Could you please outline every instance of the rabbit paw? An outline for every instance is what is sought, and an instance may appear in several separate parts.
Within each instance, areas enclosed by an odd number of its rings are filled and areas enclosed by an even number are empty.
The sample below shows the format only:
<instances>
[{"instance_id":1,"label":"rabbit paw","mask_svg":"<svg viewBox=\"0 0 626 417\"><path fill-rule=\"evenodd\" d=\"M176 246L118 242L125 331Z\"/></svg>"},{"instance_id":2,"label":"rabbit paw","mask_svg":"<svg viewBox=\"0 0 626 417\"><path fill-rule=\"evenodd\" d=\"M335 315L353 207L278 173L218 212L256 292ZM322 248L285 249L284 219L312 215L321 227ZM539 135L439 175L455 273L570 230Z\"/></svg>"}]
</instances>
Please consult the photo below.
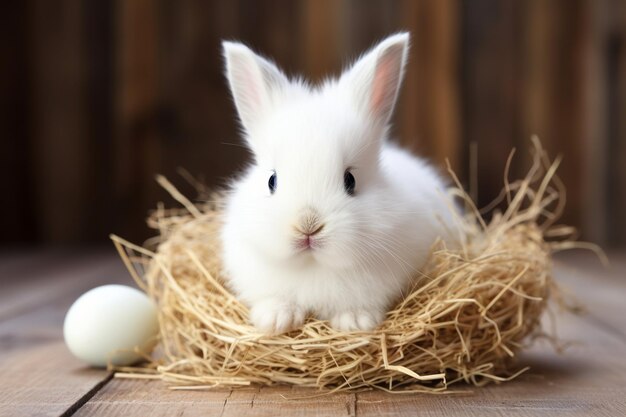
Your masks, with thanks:
<instances>
[{"instance_id":1,"label":"rabbit paw","mask_svg":"<svg viewBox=\"0 0 626 417\"><path fill-rule=\"evenodd\" d=\"M274 300L268 300L254 304L251 309L250 316L252 322L255 327L262 332L268 334L280 334L303 325L305 317L305 311L300 307L294 304L281 302Z\"/></svg>"},{"instance_id":2,"label":"rabbit paw","mask_svg":"<svg viewBox=\"0 0 626 417\"><path fill-rule=\"evenodd\" d=\"M372 330L378 326L382 322L383 316L382 314L376 311L370 311L362 309L351 310L340 312L331 317L330 321L331 327L337 330L344 331L367 331Z\"/></svg>"}]
</instances>

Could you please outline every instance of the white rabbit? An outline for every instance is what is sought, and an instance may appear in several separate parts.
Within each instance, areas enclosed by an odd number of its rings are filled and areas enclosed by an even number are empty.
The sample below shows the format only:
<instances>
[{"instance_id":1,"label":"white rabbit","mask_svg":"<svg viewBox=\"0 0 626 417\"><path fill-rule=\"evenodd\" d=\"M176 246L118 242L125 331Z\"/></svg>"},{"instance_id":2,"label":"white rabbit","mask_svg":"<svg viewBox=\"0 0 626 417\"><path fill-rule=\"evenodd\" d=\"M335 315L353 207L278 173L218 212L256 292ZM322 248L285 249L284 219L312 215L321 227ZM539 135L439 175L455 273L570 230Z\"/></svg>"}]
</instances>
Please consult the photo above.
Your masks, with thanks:
<instances>
[{"instance_id":1,"label":"white rabbit","mask_svg":"<svg viewBox=\"0 0 626 417\"><path fill-rule=\"evenodd\" d=\"M409 40L409 33L400 33L387 38L360 59L337 80L329 80L315 88L300 80L290 80L271 62L257 55L241 43L223 42L227 76L247 143L254 156L254 161L240 178L234 181L227 197L222 233L224 269L231 287L242 301L250 307L252 323L263 333L280 333L301 325L308 313L329 322L332 327L341 330L371 330L381 323L387 311L409 286L411 279L418 276L432 245L438 237L450 239L449 227L453 219L444 181L423 161L387 143L388 124L403 75Z\"/></svg>"}]
</instances>

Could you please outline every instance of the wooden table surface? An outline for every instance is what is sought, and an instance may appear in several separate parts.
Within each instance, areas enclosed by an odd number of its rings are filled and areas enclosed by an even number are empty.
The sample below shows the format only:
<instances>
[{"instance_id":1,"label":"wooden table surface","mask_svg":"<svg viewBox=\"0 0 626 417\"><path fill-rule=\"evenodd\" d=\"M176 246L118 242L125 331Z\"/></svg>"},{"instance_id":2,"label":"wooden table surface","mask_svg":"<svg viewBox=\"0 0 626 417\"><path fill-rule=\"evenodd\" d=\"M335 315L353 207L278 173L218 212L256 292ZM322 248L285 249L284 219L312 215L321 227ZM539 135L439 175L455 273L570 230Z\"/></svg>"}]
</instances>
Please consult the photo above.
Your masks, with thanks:
<instances>
[{"instance_id":1,"label":"wooden table surface","mask_svg":"<svg viewBox=\"0 0 626 417\"><path fill-rule=\"evenodd\" d=\"M283 394L309 396L316 392L287 387L267 388L252 387L238 390L220 389L209 391L172 391L159 381L116 379L104 370L90 369L71 356L62 341L62 324L65 313L75 298L94 286L109 283L132 283L113 249L72 251L64 250L0 252L0 416L59 415L96 416L272 416L277 415L318 416L432 416L455 415L480 416L571 416L626 416L626 255L611 254L612 267L606 270L589 254L577 253L561 258L556 269L557 279L585 302L589 313L583 316L562 315L558 320L559 336L574 343L562 354L558 354L546 343L540 343L520 358L520 366L530 366L531 370L511 382L479 388L457 385L464 393L452 395L392 395L377 391L333 395L299 400L284 400Z\"/></svg>"}]
</instances>

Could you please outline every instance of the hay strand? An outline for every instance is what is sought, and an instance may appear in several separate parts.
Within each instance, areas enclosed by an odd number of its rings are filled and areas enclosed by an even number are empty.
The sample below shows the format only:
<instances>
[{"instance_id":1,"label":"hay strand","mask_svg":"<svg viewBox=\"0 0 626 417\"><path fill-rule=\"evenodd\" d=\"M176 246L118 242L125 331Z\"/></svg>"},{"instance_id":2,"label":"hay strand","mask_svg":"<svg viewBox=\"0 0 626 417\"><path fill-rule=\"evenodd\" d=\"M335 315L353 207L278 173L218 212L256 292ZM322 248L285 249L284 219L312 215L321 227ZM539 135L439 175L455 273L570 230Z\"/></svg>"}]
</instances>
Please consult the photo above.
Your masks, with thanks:
<instances>
[{"instance_id":1,"label":"hay strand","mask_svg":"<svg viewBox=\"0 0 626 417\"><path fill-rule=\"evenodd\" d=\"M193 204L162 176L158 181L185 208L166 210L161 204L149 219L149 224L160 233L150 248L143 248L112 235L115 246L134 279L159 305L160 346L149 371L125 369L120 377L160 378L175 389L206 389L211 387L285 383L306 387L316 387L330 392L375 388L396 392L447 392L449 385L461 381L479 385L492 381L507 381L526 370L511 371L511 361L532 337L540 334L539 322L554 285L551 276L551 253L557 250L588 245L572 241L574 229L561 226L552 226L563 209L565 191L555 172L560 161L550 162L538 139L533 137L533 163L527 175L521 180L510 182L508 178L513 152L507 162L502 193L490 208L492 215L488 221L461 186L457 176L447 167L456 186L450 192L464 200L468 209L466 217L457 220L467 237L461 249L451 250L440 242L436 244L416 286L387 315L383 324L373 332L338 332L325 322L309 317L302 329L271 337L259 333L247 321L248 309L229 292L221 271L219 242L220 214L219 195L214 195L208 203ZM492 211L501 203L506 205L504 212ZM546 236L557 241L546 242Z\"/></svg>"}]
</instances>

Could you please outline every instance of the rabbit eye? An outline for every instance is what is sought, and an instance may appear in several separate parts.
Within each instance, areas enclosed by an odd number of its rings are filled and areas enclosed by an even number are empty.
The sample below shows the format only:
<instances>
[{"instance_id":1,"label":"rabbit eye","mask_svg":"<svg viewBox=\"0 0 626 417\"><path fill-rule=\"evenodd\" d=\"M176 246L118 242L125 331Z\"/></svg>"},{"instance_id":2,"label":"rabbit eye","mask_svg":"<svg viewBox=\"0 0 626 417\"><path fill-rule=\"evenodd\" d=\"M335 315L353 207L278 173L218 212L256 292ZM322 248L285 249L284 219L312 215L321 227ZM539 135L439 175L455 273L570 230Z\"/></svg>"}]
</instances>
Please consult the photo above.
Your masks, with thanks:
<instances>
[{"instance_id":1,"label":"rabbit eye","mask_svg":"<svg viewBox=\"0 0 626 417\"><path fill-rule=\"evenodd\" d=\"M356 182L355 184L355 179L352 173L348 170L346 170L344 174L344 186L346 191L349 195L353 195L354 193Z\"/></svg>"},{"instance_id":2,"label":"rabbit eye","mask_svg":"<svg viewBox=\"0 0 626 417\"><path fill-rule=\"evenodd\" d=\"M273 172L268 181L268 187L270 191L270 192L272 195L275 191L277 184L276 174L277 173Z\"/></svg>"}]
</instances>

